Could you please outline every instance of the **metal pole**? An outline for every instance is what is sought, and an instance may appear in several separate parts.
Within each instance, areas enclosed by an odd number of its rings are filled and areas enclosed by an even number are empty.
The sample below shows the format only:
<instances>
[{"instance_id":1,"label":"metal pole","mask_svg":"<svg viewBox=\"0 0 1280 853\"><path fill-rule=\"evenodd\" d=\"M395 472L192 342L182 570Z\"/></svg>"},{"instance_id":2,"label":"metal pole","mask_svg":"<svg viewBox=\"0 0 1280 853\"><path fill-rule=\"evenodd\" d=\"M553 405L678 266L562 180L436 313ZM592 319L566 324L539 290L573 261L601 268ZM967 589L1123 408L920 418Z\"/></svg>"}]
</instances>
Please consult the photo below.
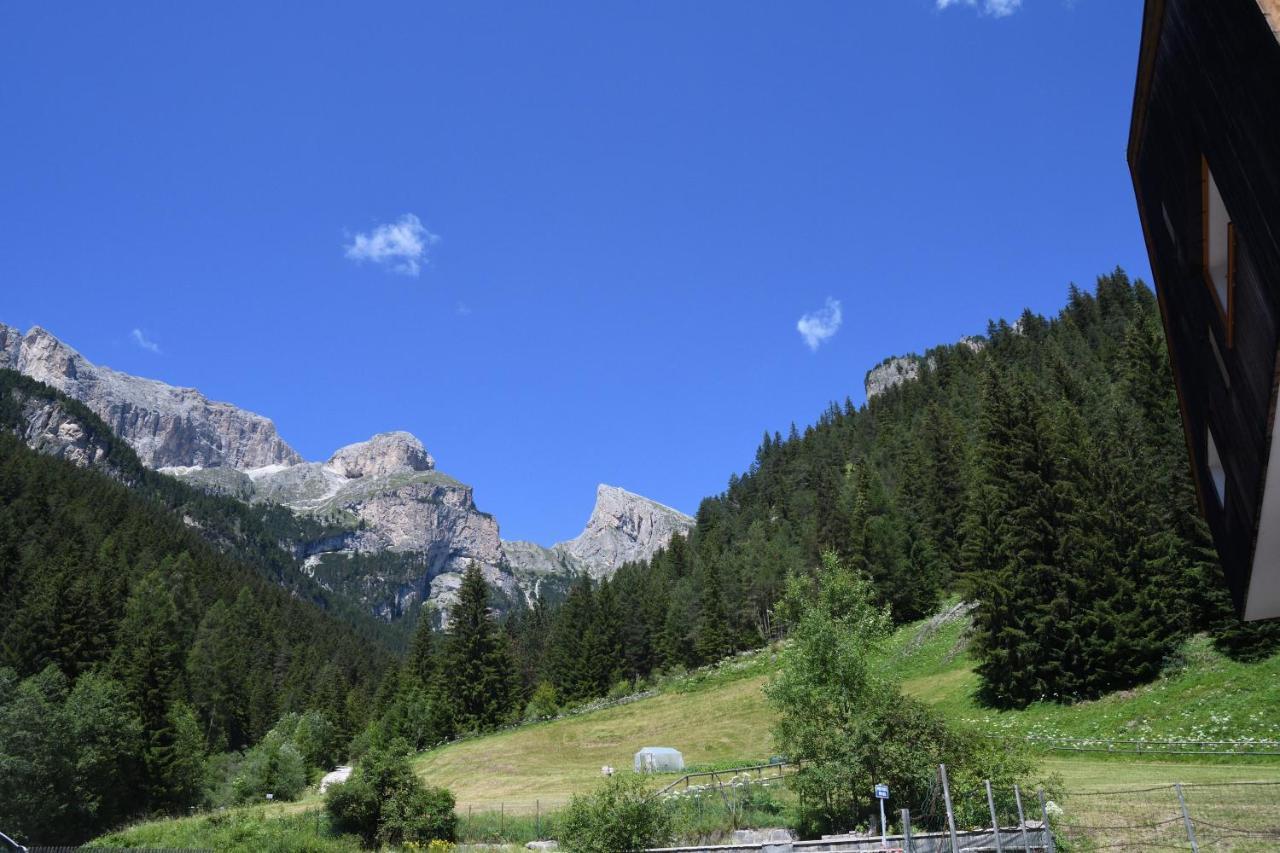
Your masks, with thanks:
<instances>
[{"instance_id":1,"label":"metal pole","mask_svg":"<svg viewBox=\"0 0 1280 853\"><path fill-rule=\"evenodd\" d=\"M535 830L539 841L542 840L542 835L540 827L540 799L535 800L536 814L536 825Z\"/></svg>"},{"instance_id":2,"label":"metal pole","mask_svg":"<svg viewBox=\"0 0 1280 853\"><path fill-rule=\"evenodd\" d=\"M505 817L505 802L500 802L500 817L499 836L501 839L504 835Z\"/></svg>"},{"instance_id":3,"label":"metal pole","mask_svg":"<svg viewBox=\"0 0 1280 853\"><path fill-rule=\"evenodd\" d=\"M1013 785L1023 848L1029 853L1031 849L1026 829L1025 815L1018 785Z\"/></svg>"},{"instance_id":4,"label":"metal pole","mask_svg":"<svg viewBox=\"0 0 1280 853\"><path fill-rule=\"evenodd\" d=\"M947 814L948 824L951 846L951 853L959 853L959 847L955 824L954 815L945 764L940 764L939 767L943 789L944 798Z\"/></svg>"},{"instance_id":5,"label":"metal pole","mask_svg":"<svg viewBox=\"0 0 1280 853\"><path fill-rule=\"evenodd\" d=\"M1174 785L1191 849L1194 853L1198 853L1199 849L1193 826L1185 801L1181 783L1178 783Z\"/></svg>"},{"instance_id":6,"label":"metal pole","mask_svg":"<svg viewBox=\"0 0 1280 853\"><path fill-rule=\"evenodd\" d=\"M878 797L880 816L880 823L882 848L887 848L887 833L885 813L884 803L884 799Z\"/></svg>"},{"instance_id":7,"label":"metal pole","mask_svg":"<svg viewBox=\"0 0 1280 853\"><path fill-rule=\"evenodd\" d=\"M910 810L905 808L901 810L901 816L903 836L903 848L906 853L912 853L912 841L910 817Z\"/></svg>"},{"instance_id":8,"label":"metal pole","mask_svg":"<svg viewBox=\"0 0 1280 853\"><path fill-rule=\"evenodd\" d=\"M994 802L991 784L989 780L984 780L985 789L988 802L997 853L1003 853L1003 848L1001 840L1001 833Z\"/></svg>"},{"instance_id":9,"label":"metal pole","mask_svg":"<svg viewBox=\"0 0 1280 853\"><path fill-rule=\"evenodd\" d=\"M1042 817L1042 829L1044 837L1045 849L1048 853L1055 853L1055 846L1053 838L1053 833L1049 821L1047 811L1046 798L1043 789L1038 789L1038 797L1040 805Z\"/></svg>"}]
</instances>

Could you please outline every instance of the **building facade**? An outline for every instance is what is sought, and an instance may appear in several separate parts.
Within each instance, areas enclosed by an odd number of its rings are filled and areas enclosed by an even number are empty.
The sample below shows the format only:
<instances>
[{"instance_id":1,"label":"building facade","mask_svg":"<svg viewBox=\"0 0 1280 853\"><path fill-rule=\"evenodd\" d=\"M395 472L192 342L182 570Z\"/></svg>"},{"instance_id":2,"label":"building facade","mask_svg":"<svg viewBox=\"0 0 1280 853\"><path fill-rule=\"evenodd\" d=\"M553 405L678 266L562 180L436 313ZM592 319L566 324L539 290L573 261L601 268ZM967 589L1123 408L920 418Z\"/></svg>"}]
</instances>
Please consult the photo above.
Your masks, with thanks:
<instances>
[{"instance_id":1,"label":"building facade","mask_svg":"<svg viewBox=\"0 0 1280 853\"><path fill-rule=\"evenodd\" d=\"M1128 153L1129 163L1168 342L1195 484L1236 605L1245 619L1280 617L1280 448L1272 442L1280 364L1280 64L1280 0L1147 0Z\"/></svg>"}]
</instances>

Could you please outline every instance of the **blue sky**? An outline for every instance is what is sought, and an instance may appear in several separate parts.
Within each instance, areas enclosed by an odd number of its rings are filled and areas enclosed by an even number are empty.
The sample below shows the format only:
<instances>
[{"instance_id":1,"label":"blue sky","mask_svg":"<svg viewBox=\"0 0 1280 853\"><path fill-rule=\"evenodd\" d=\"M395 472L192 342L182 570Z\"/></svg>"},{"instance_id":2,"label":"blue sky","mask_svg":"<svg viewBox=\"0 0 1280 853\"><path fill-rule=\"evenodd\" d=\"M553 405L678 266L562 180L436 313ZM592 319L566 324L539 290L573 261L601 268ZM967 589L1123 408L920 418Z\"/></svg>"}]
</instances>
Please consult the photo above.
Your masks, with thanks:
<instances>
[{"instance_id":1,"label":"blue sky","mask_svg":"<svg viewBox=\"0 0 1280 853\"><path fill-rule=\"evenodd\" d=\"M983 332L988 318L1057 309L1068 286L1119 266L1149 277L1124 157L1141 19L1141 0L857 0L853 2L644 2L598 3L3 3L0 17L0 322L45 326L95 361L200 390L272 417L285 438L310 459L385 429L408 429L499 518L504 536L550 542L577 534L602 480L690 511L748 464L763 432L811 422L832 399L862 400L864 371L884 357Z\"/></svg>"}]
</instances>

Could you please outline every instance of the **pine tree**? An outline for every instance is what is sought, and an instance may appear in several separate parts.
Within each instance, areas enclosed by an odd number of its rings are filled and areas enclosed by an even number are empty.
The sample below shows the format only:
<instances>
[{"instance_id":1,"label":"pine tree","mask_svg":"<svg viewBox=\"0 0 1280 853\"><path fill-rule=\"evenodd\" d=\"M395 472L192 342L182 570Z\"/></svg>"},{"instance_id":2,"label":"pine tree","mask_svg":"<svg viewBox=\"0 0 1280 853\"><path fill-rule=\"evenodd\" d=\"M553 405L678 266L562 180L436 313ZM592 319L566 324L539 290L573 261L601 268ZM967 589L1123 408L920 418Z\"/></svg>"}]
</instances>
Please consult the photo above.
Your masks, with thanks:
<instances>
[{"instance_id":1,"label":"pine tree","mask_svg":"<svg viewBox=\"0 0 1280 853\"><path fill-rule=\"evenodd\" d=\"M547 647L547 673L560 696L565 700L574 701L592 696L595 688L587 656L586 632L595 620L595 606L594 585L590 577L584 574L574 582L563 605L555 615Z\"/></svg>"},{"instance_id":2,"label":"pine tree","mask_svg":"<svg viewBox=\"0 0 1280 853\"><path fill-rule=\"evenodd\" d=\"M176 608L167 585L156 571L140 577L132 588L119 629L121 640L110 668L141 715L145 727L150 733L167 728L170 704L183 694L184 676L183 655L179 640L180 632Z\"/></svg>"},{"instance_id":3,"label":"pine tree","mask_svg":"<svg viewBox=\"0 0 1280 853\"><path fill-rule=\"evenodd\" d=\"M516 710L516 674L505 635L498 628L488 609L488 589L478 565L472 562L464 575L457 604L450 613L450 625L444 653L452 715L460 730L469 731L491 728L510 718Z\"/></svg>"},{"instance_id":4,"label":"pine tree","mask_svg":"<svg viewBox=\"0 0 1280 853\"><path fill-rule=\"evenodd\" d=\"M728 614L719 566L713 561L709 561L702 568L695 650L700 661L706 664L717 661L733 651L732 630L728 621Z\"/></svg>"},{"instance_id":5,"label":"pine tree","mask_svg":"<svg viewBox=\"0 0 1280 853\"><path fill-rule=\"evenodd\" d=\"M420 617L414 632L404 665L405 674L418 682L421 687L428 688L434 683L437 670L435 633L429 616L425 614Z\"/></svg>"},{"instance_id":6,"label":"pine tree","mask_svg":"<svg viewBox=\"0 0 1280 853\"><path fill-rule=\"evenodd\" d=\"M583 640L584 661L588 671L587 681L593 695L604 695L623 675L624 658L621 632L622 618L613 586L607 579L601 581L597 589L593 617Z\"/></svg>"},{"instance_id":7,"label":"pine tree","mask_svg":"<svg viewBox=\"0 0 1280 853\"><path fill-rule=\"evenodd\" d=\"M212 605L200 621L186 663L193 705L203 722L206 740L215 749L239 748L249 744L243 662L240 630L225 602L219 601Z\"/></svg>"}]
</instances>

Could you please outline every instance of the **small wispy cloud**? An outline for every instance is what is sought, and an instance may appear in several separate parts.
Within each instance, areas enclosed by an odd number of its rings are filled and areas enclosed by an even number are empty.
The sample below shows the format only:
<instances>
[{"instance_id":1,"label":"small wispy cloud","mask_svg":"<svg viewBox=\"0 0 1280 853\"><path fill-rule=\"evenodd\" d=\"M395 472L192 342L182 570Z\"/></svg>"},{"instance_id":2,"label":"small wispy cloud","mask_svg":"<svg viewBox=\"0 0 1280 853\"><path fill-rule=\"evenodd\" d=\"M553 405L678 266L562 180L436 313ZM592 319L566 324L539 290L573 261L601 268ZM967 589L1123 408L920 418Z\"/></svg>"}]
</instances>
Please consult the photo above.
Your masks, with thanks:
<instances>
[{"instance_id":1,"label":"small wispy cloud","mask_svg":"<svg viewBox=\"0 0 1280 853\"><path fill-rule=\"evenodd\" d=\"M441 239L427 230L417 216L411 213L406 213L394 222L379 225L369 232L356 234L351 243L345 247L345 257L360 262L369 261L383 266L394 272L416 277L427 262L428 249Z\"/></svg>"},{"instance_id":2,"label":"small wispy cloud","mask_svg":"<svg viewBox=\"0 0 1280 853\"><path fill-rule=\"evenodd\" d=\"M143 331L139 328L133 328L130 336L133 342L139 347L155 354L161 354L161 349L157 343L147 338Z\"/></svg>"},{"instance_id":3,"label":"small wispy cloud","mask_svg":"<svg viewBox=\"0 0 1280 853\"><path fill-rule=\"evenodd\" d=\"M460 316L468 316L472 314L472 310L470 306L463 302L459 301L456 305L456 314Z\"/></svg>"},{"instance_id":4,"label":"small wispy cloud","mask_svg":"<svg viewBox=\"0 0 1280 853\"><path fill-rule=\"evenodd\" d=\"M803 315L797 322L796 327L808 347L813 351L836 334L842 323L842 308L839 300L828 297L823 308Z\"/></svg>"},{"instance_id":5,"label":"small wispy cloud","mask_svg":"<svg viewBox=\"0 0 1280 853\"><path fill-rule=\"evenodd\" d=\"M944 10L951 7L962 6L980 9L983 14L998 18L1011 15L1022 6L1022 0L936 0L938 10Z\"/></svg>"}]
</instances>

